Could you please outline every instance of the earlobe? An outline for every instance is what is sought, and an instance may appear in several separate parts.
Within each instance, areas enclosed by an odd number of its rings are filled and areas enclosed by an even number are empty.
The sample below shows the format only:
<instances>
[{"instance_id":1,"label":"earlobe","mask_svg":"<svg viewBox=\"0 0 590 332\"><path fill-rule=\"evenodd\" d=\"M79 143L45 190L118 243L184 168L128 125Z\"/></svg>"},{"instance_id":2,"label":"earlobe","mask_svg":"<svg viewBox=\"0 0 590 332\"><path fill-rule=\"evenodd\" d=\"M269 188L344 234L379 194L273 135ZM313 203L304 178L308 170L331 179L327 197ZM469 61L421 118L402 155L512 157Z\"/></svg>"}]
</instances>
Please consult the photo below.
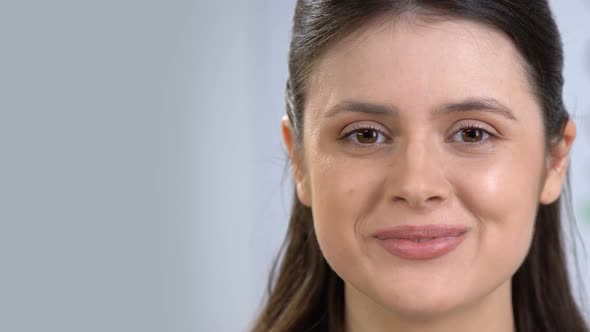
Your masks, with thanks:
<instances>
[{"instance_id":1,"label":"earlobe","mask_svg":"<svg viewBox=\"0 0 590 332\"><path fill-rule=\"evenodd\" d=\"M305 183L306 180L302 170L294 142L293 141L293 131L291 127L291 123L286 115L282 117L281 126L282 137L292 166L291 167L292 172L296 186L296 191L298 198L302 204L308 207L311 207L311 201L309 196L308 189Z\"/></svg>"},{"instance_id":2,"label":"earlobe","mask_svg":"<svg viewBox=\"0 0 590 332\"><path fill-rule=\"evenodd\" d=\"M311 202L310 198L308 194L308 191L305 185L301 182L297 181L296 187L297 193L298 198L301 203L307 207L311 207Z\"/></svg>"},{"instance_id":3,"label":"earlobe","mask_svg":"<svg viewBox=\"0 0 590 332\"><path fill-rule=\"evenodd\" d=\"M553 148L549 157L550 161L546 172L544 185L541 193L540 200L541 203L546 205L555 202L560 196L567 173L571 148L576 136L576 128L574 123L570 120L567 121L562 138L559 143Z\"/></svg>"}]
</instances>

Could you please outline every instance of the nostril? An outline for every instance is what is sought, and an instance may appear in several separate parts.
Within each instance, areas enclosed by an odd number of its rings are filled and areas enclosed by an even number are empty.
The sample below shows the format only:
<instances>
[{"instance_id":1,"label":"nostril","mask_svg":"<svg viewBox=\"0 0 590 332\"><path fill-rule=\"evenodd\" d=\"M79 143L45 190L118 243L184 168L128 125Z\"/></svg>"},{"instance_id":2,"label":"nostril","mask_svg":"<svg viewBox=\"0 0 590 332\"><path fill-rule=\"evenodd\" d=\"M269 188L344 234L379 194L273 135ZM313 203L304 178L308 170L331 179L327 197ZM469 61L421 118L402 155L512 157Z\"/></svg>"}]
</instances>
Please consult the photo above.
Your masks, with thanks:
<instances>
[{"instance_id":1,"label":"nostril","mask_svg":"<svg viewBox=\"0 0 590 332\"><path fill-rule=\"evenodd\" d=\"M425 200L428 202L439 202L443 200L444 199L440 196L432 196L434 197L430 197Z\"/></svg>"},{"instance_id":2,"label":"nostril","mask_svg":"<svg viewBox=\"0 0 590 332\"><path fill-rule=\"evenodd\" d=\"M393 196L391 200L393 203L402 204L408 205L409 207L421 209L422 208L430 208L439 205L444 202L445 198L439 195L430 195L432 196L424 195L425 196L417 195L396 195L398 196Z\"/></svg>"},{"instance_id":3,"label":"nostril","mask_svg":"<svg viewBox=\"0 0 590 332\"><path fill-rule=\"evenodd\" d=\"M406 201L406 199L402 197L398 196L392 198L393 202L401 202Z\"/></svg>"}]
</instances>

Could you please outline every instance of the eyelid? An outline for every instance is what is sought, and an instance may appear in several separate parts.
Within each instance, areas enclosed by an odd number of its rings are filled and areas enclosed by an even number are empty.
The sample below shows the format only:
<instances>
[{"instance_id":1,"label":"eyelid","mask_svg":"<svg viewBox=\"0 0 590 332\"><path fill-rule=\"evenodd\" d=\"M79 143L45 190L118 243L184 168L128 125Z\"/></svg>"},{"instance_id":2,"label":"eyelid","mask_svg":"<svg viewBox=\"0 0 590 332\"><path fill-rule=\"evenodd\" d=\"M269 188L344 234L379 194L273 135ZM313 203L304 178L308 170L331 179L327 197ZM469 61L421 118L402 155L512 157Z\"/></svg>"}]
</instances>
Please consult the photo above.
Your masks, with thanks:
<instances>
[{"instance_id":1,"label":"eyelid","mask_svg":"<svg viewBox=\"0 0 590 332\"><path fill-rule=\"evenodd\" d=\"M486 123L479 120L467 119L466 119L455 122L453 125L448 136L449 138L461 130L472 128L480 129L485 131L491 136L495 138L503 138L503 137L496 128Z\"/></svg>"},{"instance_id":2,"label":"eyelid","mask_svg":"<svg viewBox=\"0 0 590 332\"><path fill-rule=\"evenodd\" d=\"M354 132L359 130L366 129L374 130L385 136L386 138L391 139L390 134L386 127L380 124L373 121L359 121L348 125L339 133L340 139L344 139Z\"/></svg>"},{"instance_id":3,"label":"eyelid","mask_svg":"<svg viewBox=\"0 0 590 332\"><path fill-rule=\"evenodd\" d=\"M393 141L390 137L388 131L385 127L381 125L377 125L373 122L361 122L363 121L351 124L347 126L341 131L340 136L336 139L340 142L351 148L358 149L362 151L368 151L378 147L379 146L383 147L384 145L392 143ZM361 143L356 141L354 134L364 130L369 130L377 132L380 137L381 137L381 141L372 143Z\"/></svg>"}]
</instances>

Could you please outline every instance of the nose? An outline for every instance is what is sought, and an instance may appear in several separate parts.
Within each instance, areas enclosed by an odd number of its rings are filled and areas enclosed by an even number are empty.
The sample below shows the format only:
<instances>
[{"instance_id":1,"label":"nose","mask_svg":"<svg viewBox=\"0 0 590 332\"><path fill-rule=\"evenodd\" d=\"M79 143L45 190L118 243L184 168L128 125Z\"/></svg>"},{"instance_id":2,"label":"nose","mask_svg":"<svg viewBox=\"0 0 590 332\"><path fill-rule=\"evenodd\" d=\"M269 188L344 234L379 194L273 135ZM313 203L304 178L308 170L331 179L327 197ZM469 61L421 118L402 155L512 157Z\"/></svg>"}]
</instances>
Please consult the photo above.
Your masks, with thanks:
<instances>
[{"instance_id":1,"label":"nose","mask_svg":"<svg viewBox=\"0 0 590 332\"><path fill-rule=\"evenodd\" d=\"M419 141L409 142L400 150L394 155L390 173L389 196L393 202L398 203L405 204L414 209L423 210L433 209L448 200L451 192L451 186L446 177L440 149L430 144L425 140Z\"/></svg>"}]
</instances>

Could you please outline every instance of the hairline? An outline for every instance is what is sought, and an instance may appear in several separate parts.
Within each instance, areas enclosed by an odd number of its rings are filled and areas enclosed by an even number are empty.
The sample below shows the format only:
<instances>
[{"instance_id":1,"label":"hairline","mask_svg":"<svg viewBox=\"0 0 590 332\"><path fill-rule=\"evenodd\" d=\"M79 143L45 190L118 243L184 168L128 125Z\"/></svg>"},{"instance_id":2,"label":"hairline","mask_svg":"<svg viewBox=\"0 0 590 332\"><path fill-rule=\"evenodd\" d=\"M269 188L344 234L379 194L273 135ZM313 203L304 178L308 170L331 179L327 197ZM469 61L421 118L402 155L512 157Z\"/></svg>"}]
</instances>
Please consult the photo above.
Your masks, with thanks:
<instances>
[{"instance_id":1,"label":"hairline","mask_svg":"<svg viewBox=\"0 0 590 332\"><path fill-rule=\"evenodd\" d=\"M511 35L494 24L485 20L459 15L445 10L420 6L413 6L400 10L389 9L389 11L358 20L344 30L330 36L328 41L314 58L303 70L301 86L304 101L302 109L300 128L295 131L301 136L294 139L303 145L303 136L305 125L304 120L311 82L317 79L318 68L325 59L327 54L342 47L347 47L350 43L356 43L368 31L375 27L379 27L386 24L397 24L402 20L408 24L415 24L420 23L431 24L435 23L464 21L482 25L509 38L516 50L517 62L521 68L521 73L525 78L524 82L528 85L529 91L537 104L539 110L543 113L544 104L539 91L539 84L536 80L534 70L516 41ZM542 132L547 136L545 125Z\"/></svg>"}]
</instances>

